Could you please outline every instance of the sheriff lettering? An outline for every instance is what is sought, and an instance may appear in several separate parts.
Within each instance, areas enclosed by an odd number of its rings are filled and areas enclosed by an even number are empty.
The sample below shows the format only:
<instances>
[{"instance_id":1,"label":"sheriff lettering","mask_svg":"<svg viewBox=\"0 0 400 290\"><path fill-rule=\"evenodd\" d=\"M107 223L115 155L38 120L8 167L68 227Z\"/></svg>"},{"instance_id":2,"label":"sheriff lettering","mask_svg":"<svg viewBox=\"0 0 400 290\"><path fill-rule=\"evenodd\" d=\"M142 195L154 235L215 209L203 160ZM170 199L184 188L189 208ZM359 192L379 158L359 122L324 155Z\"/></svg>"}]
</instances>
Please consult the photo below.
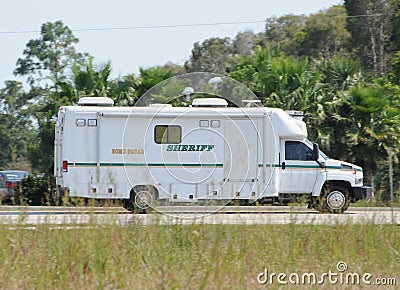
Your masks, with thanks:
<instances>
[{"instance_id":1,"label":"sheriff lettering","mask_svg":"<svg viewBox=\"0 0 400 290\"><path fill-rule=\"evenodd\" d=\"M205 151L211 151L214 149L214 145L197 145L199 144L194 145L190 144L185 145L181 144L176 144L178 145L168 145L166 151L190 151L194 152Z\"/></svg>"}]
</instances>

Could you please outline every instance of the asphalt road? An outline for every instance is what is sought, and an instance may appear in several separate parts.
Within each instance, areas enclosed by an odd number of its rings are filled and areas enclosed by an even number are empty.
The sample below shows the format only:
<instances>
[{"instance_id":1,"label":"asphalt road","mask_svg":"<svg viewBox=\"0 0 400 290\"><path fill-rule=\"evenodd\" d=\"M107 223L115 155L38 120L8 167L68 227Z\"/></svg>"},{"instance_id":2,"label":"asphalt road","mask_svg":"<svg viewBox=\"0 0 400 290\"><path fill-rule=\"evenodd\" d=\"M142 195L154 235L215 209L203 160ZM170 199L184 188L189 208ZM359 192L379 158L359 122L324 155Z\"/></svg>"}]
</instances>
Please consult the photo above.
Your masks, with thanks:
<instances>
[{"instance_id":1,"label":"asphalt road","mask_svg":"<svg viewBox=\"0 0 400 290\"><path fill-rule=\"evenodd\" d=\"M393 224L400 225L400 208L396 208L392 211L388 208L377 208L373 207L365 208L349 208L344 214L321 214L305 207L261 206L230 206L220 207L182 206L160 207L146 214L132 214L122 208L114 207L24 207L0 206L0 224L7 225L23 225L32 226L42 224L48 224L60 226L80 226L114 224L124 226L132 224L143 225L158 223L159 224L192 224L196 223L207 224L329 224L363 223L378 224Z\"/></svg>"}]
</instances>

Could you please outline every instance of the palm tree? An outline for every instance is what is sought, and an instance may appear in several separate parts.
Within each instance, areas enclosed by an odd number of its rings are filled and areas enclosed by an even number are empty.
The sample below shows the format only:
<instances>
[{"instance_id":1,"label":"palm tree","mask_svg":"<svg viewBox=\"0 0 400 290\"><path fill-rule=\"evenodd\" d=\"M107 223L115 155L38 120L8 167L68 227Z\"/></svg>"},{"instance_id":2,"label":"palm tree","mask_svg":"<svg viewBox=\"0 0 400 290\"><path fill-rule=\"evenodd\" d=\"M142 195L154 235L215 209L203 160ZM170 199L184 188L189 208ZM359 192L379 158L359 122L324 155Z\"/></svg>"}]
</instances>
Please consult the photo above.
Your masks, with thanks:
<instances>
[{"instance_id":1,"label":"palm tree","mask_svg":"<svg viewBox=\"0 0 400 290\"><path fill-rule=\"evenodd\" d=\"M61 105L65 105L78 102L79 98L85 96L102 97L107 96L107 92L109 87L109 79L111 71L111 64L107 63L96 71L93 65L92 59L91 58L85 68L83 68L80 66L74 66L72 69L72 81L61 81L57 83L57 84L60 89L56 96L58 103L62 102Z\"/></svg>"},{"instance_id":2,"label":"palm tree","mask_svg":"<svg viewBox=\"0 0 400 290\"><path fill-rule=\"evenodd\" d=\"M267 48L256 47L254 55L240 56L232 69L230 76L242 82L250 88L262 101L264 105L271 107L276 107L287 110L297 110L305 112L305 119L309 128L310 139L320 142L323 146L328 145L330 139L323 125L327 115L326 110L332 110L334 96L327 93L326 85L320 82L320 73L312 68L306 58L297 59L293 57L285 55L278 50L271 50Z\"/></svg>"},{"instance_id":3,"label":"palm tree","mask_svg":"<svg viewBox=\"0 0 400 290\"><path fill-rule=\"evenodd\" d=\"M376 170L378 162L387 158L388 148L393 148L396 153L399 149L400 115L399 99L391 91L382 86L375 84L376 85L365 86L359 85L353 88L347 93L342 94L342 105L340 109L340 114L343 118L340 123L345 130L342 136L343 143L350 149L346 152L349 157L357 163L364 167L366 174L366 182L371 181L372 177Z\"/></svg>"}]
</instances>

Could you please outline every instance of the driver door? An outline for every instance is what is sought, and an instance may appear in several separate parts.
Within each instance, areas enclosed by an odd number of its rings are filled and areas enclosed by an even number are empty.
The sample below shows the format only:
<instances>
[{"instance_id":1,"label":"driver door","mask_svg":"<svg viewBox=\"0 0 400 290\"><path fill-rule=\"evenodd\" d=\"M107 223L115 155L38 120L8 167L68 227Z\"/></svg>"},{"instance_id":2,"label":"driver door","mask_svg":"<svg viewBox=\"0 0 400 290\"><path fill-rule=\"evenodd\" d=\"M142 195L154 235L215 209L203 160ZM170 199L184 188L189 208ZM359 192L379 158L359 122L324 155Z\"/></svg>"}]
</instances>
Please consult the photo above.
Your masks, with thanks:
<instances>
[{"instance_id":1,"label":"driver door","mask_svg":"<svg viewBox=\"0 0 400 290\"><path fill-rule=\"evenodd\" d=\"M280 175L281 179L280 184L280 193L311 193L313 189L320 168L316 161L312 161L312 148L310 148L303 142L295 140L281 140L280 168Z\"/></svg>"}]
</instances>

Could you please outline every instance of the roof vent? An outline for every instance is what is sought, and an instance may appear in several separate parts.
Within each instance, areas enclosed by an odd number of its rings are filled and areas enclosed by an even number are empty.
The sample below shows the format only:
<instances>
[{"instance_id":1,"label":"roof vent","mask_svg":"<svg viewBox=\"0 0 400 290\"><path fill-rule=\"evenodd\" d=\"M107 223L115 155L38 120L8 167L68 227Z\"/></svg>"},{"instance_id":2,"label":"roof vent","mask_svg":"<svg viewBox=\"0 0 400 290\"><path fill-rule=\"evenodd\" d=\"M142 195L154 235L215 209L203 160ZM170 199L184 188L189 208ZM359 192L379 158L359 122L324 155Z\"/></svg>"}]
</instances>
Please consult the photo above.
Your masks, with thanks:
<instances>
[{"instance_id":1,"label":"roof vent","mask_svg":"<svg viewBox=\"0 0 400 290\"><path fill-rule=\"evenodd\" d=\"M78 104L78 105L83 106L112 106L114 105L114 101L110 98L106 97L83 97L79 99Z\"/></svg>"},{"instance_id":2,"label":"roof vent","mask_svg":"<svg viewBox=\"0 0 400 290\"><path fill-rule=\"evenodd\" d=\"M166 107L172 107L172 105L170 104L165 104L157 103L153 103L155 104L150 104L149 107L163 108Z\"/></svg>"},{"instance_id":3,"label":"roof vent","mask_svg":"<svg viewBox=\"0 0 400 290\"><path fill-rule=\"evenodd\" d=\"M228 106L228 102L226 100L219 98L196 98L198 99L194 99L192 103L192 107L206 107L221 108L225 108Z\"/></svg>"}]
</instances>

